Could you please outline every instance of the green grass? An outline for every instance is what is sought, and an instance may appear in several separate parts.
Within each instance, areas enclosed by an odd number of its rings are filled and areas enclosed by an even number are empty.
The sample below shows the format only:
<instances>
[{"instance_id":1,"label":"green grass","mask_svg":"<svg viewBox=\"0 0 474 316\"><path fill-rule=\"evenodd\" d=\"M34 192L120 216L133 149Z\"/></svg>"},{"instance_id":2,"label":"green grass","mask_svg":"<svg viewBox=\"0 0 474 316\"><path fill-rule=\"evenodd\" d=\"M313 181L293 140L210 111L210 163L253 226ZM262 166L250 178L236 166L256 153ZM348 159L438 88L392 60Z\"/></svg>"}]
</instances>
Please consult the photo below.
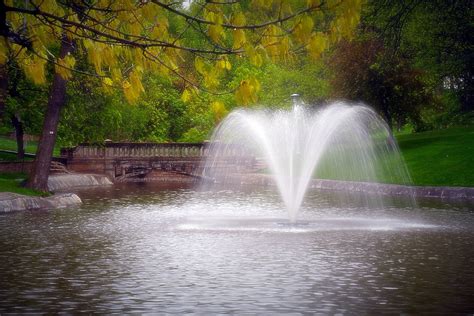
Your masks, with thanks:
<instances>
[{"instance_id":1,"label":"green grass","mask_svg":"<svg viewBox=\"0 0 474 316\"><path fill-rule=\"evenodd\" d=\"M27 174L23 173L0 173L0 192L11 192L25 195L34 196L46 196L50 194L26 188L21 186L22 182L27 179ZM16 141L12 139L5 137L0 137L0 149L7 150L16 151ZM16 154L8 153L4 153L0 152L0 161L17 161ZM35 153L37 148L37 142L30 141L26 142L25 152L29 153ZM55 147L54 155L59 155L59 149ZM34 159L30 157L25 157L23 161L30 161Z\"/></svg>"},{"instance_id":2,"label":"green grass","mask_svg":"<svg viewBox=\"0 0 474 316\"><path fill-rule=\"evenodd\" d=\"M22 187L21 184L26 178L28 176L24 173L0 173L0 192L11 192L25 195L34 196L46 196L50 194Z\"/></svg>"},{"instance_id":3,"label":"green grass","mask_svg":"<svg viewBox=\"0 0 474 316\"><path fill-rule=\"evenodd\" d=\"M16 151L17 147L16 140L12 139L2 136L0 136L0 149L3 150L9 150ZM37 142L35 141L29 141L25 142L25 152L28 153L35 154L37 149ZM55 147L53 153L54 156L59 156L60 154L60 149L59 147ZM3 157L0 157L1 161ZM8 161L8 156L7 159Z\"/></svg>"},{"instance_id":4,"label":"green grass","mask_svg":"<svg viewBox=\"0 0 474 316\"><path fill-rule=\"evenodd\" d=\"M0 152L0 161L18 161L16 154L10 153L8 153ZM25 161L31 161L34 159L30 157L26 157L22 160Z\"/></svg>"},{"instance_id":5,"label":"green grass","mask_svg":"<svg viewBox=\"0 0 474 316\"><path fill-rule=\"evenodd\" d=\"M413 184L420 186L457 186L474 187L474 126L470 127L454 128L418 133L403 132L396 135L401 152L404 159ZM373 181L385 183L406 184L408 179L395 169L400 165L395 155L385 155L383 159L379 159L378 163L372 166L375 172L372 176L365 174L367 169L363 164L358 156L351 154L350 147L345 146L347 150L345 154L330 150L320 163L320 167L315 174L315 178L360 181Z\"/></svg>"},{"instance_id":6,"label":"green grass","mask_svg":"<svg viewBox=\"0 0 474 316\"><path fill-rule=\"evenodd\" d=\"M411 134L405 134L397 136L398 142L413 181L415 185L452 186L461 186L474 187L474 126L462 128L453 128L442 130Z\"/></svg>"},{"instance_id":7,"label":"green grass","mask_svg":"<svg viewBox=\"0 0 474 316\"><path fill-rule=\"evenodd\" d=\"M5 137L0 137L0 149L16 151L17 147L16 140ZM29 142L25 142L25 152L30 153L36 153L37 143L38 142L32 141L27 141Z\"/></svg>"}]
</instances>

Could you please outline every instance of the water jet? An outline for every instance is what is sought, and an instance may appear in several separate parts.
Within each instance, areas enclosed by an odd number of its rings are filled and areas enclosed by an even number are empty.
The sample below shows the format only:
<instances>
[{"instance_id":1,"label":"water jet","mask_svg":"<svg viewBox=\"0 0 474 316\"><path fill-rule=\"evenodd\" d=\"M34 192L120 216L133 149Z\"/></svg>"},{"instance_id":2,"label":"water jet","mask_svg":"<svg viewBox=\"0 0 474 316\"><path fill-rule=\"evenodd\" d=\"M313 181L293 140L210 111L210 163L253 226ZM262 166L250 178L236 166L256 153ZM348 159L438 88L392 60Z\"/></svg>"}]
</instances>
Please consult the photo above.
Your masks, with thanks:
<instances>
[{"instance_id":1,"label":"water jet","mask_svg":"<svg viewBox=\"0 0 474 316\"><path fill-rule=\"evenodd\" d=\"M252 168L245 159L226 159L235 148L239 148L256 161L264 163L264 174L270 174L278 189L287 211L290 223L295 221L309 184L313 178L325 178L346 181L387 182L409 184L410 178L394 138L387 124L375 111L366 105L343 102L334 102L316 110L307 108L299 99L298 93L291 95L294 104L291 109L270 110L266 109L239 109L232 112L222 121L213 134L208 156L203 173L206 178L211 178L217 183L225 184L231 179L248 177ZM383 204L383 197L378 201Z\"/></svg>"}]
</instances>

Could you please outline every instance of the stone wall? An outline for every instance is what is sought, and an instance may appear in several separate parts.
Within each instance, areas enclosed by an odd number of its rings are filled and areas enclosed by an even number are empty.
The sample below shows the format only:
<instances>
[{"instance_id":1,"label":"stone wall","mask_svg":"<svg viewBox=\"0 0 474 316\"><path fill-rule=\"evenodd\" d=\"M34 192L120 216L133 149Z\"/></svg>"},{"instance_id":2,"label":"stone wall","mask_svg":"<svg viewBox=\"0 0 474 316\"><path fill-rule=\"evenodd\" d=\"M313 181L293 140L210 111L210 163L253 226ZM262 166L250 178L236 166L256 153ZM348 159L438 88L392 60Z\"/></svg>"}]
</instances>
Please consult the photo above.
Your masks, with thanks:
<instances>
[{"instance_id":1,"label":"stone wall","mask_svg":"<svg viewBox=\"0 0 474 316\"><path fill-rule=\"evenodd\" d=\"M48 189L53 192L70 189L74 187L95 186L102 186L111 185L112 183L107 177L103 175L89 174L59 174L55 175L51 175L48 180Z\"/></svg>"},{"instance_id":2,"label":"stone wall","mask_svg":"<svg viewBox=\"0 0 474 316\"><path fill-rule=\"evenodd\" d=\"M314 179L309 183L309 188L322 190L341 191L360 192L372 194L395 196L408 196L430 198L465 199L474 200L474 187L444 187L422 186L410 186L390 184L362 182L319 179ZM270 175L262 174L247 174L243 175L235 175L227 177L226 182L235 184L256 185L276 185L273 179Z\"/></svg>"},{"instance_id":3,"label":"stone wall","mask_svg":"<svg viewBox=\"0 0 474 316\"><path fill-rule=\"evenodd\" d=\"M54 195L50 197L38 197L26 196L18 194L6 192L0 192L0 212L22 211L27 210L47 209L56 208L63 208L78 205L82 203L81 199L75 194L71 193L66 193Z\"/></svg>"}]
</instances>

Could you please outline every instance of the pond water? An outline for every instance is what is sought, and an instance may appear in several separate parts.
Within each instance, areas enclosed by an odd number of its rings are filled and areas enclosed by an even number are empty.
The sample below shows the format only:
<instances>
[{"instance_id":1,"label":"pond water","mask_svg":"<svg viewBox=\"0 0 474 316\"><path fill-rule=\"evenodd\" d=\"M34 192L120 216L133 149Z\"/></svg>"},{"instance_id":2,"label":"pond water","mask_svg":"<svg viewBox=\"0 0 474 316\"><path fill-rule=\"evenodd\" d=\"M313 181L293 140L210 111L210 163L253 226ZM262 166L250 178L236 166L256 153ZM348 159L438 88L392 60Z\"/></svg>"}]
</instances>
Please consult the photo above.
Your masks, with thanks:
<instances>
[{"instance_id":1,"label":"pond water","mask_svg":"<svg viewBox=\"0 0 474 316\"><path fill-rule=\"evenodd\" d=\"M190 188L142 184L128 185L79 191L84 203L78 208L4 214L0 215L0 312L46 312L150 313L245 314L374 314L382 312L405 313L474 313L474 205L466 203L449 203L435 200L419 201L417 209L402 200L396 200L382 209L363 207L362 198L355 196L348 200L335 193L312 191L308 193L295 225L287 224L286 213L278 195L268 188L198 192Z\"/></svg>"}]
</instances>

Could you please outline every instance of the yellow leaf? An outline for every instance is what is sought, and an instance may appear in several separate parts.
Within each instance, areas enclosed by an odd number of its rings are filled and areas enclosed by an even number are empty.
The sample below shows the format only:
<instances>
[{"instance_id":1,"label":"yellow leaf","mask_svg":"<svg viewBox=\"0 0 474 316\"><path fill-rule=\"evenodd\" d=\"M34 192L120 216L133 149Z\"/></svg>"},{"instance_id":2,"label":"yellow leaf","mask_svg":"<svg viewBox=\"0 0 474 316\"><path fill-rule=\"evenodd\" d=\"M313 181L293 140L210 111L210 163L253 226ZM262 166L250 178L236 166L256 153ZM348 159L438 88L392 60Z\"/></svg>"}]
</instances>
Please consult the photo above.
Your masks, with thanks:
<instances>
[{"instance_id":1,"label":"yellow leaf","mask_svg":"<svg viewBox=\"0 0 474 316\"><path fill-rule=\"evenodd\" d=\"M279 56L286 60L287 59L288 59L290 52L290 42L289 37L285 36L287 37L282 38L282 39L279 43Z\"/></svg>"},{"instance_id":2,"label":"yellow leaf","mask_svg":"<svg viewBox=\"0 0 474 316\"><path fill-rule=\"evenodd\" d=\"M250 44L246 44L248 45L245 45L245 50L248 57L252 65L259 67L263 64L263 59L262 54L264 53L263 49L262 48L256 49ZM259 52L259 50L262 50L263 52Z\"/></svg>"},{"instance_id":3,"label":"yellow leaf","mask_svg":"<svg viewBox=\"0 0 474 316\"><path fill-rule=\"evenodd\" d=\"M102 86L104 91L109 94L113 92L112 86L113 88L113 82L111 78L106 77L102 79Z\"/></svg>"},{"instance_id":4,"label":"yellow leaf","mask_svg":"<svg viewBox=\"0 0 474 316\"><path fill-rule=\"evenodd\" d=\"M231 63L229 61L227 57L222 57L224 58L219 59L216 64L217 67L224 70L231 70Z\"/></svg>"},{"instance_id":5,"label":"yellow leaf","mask_svg":"<svg viewBox=\"0 0 474 316\"><path fill-rule=\"evenodd\" d=\"M323 33L319 32L312 36L307 47L309 53L312 58L315 59L319 58L322 53L322 52L326 50L328 46L328 39Z\"/></svg>"},{"instance_id":6,"label":"yellow leaf","mask_svg":"<svg viewBox=\"0 0 474 316\"><path fill-rule=\"evenodd\" d=\"M111 73L112 80L118 82L122 81L122 74L120 69L118 68L112 68Z\"/></svg>"},{"instance_id":7,"label":"yellow leaf","mask_svg":"<svg viewBox=\"0 0 474 316\"><path fill-rule=\"evenodd\" d=\"M260 85L258 81L254 78L249 78L251 79L241 81L240 85L236 91L235 95L237 103L244 105L248 105L251 103L255 103L257 100L257 94L260 90Z\"/></svg>"},{"instance_id":8,"label":"yellow leaf","mask_svg":"<svg viewBox=\"0 0 474 316\"><path fill-rule=\"evenodd\" d=\"M122 84L123 89L126 90L131 88L131 85L126 79Z\"/></svg>"},{"instance_id":9,"label":"yellow leaf","mask_svg":"<svg viewBox=\"0 0 474 316\"><path fill-rule=\"evenodd\" d=\"M129 81L125 80L122 84L123 92L125 97L130 104L134 104L137 101L138 97L132 87L132 86Z\"/></svg>"},{"instance_id":10,"label":"yellow leaf","mask_svg":"<svg viewBox=\"0 0 474 316\"><path fill-rule=\"evenodd\" d=\"M108 86L113 86L113 82L111 78L107 77L103 79L104 84L106 84Z\"/></svg>"},{"instance_id":11,"label":"yellow leaf","mask_svg":"<svg viewBox=\"0 0 474 316\"><path fill-rule=\"evenodd\" d=\"M222 69L225 69L226 68L226 64L225 60L222 59L217 62L217 66Z\"/></svg>"},{"instance_id":12,"label":"yellow leaf","mask_svg":"<svg viewBox=\"0 0 474 316\"><path fill-rule=\"evenodd\" d=\"M211 103L211 109L214 115L214 118L217 124L220 120L221 120L226 116L228 112L224 104L225 103L223 103L219 101L215 101Z\"/></svg>"},{"instance_id":13,"label":"yellow leaf","mask_svg":"<svg viewBox=\"0 0 474 316\"><path fill-rule=\"evenodd\" d=\"M190 101L192 96L191 92L187 89L185 89L182 94L181 96L181 100L186 103Z\"/></svg>"},{"instance_id":14,"label":"yellow leaf","mask_svg":"<svg viewBox=\"0 0 474 316\"><path fill-rule=\"evenodd\" d=\"M218 86L219 84L218 75L219 75L218 71L213 70L213 71L208 72L204 77L204 86L207 88L212 89Z\"/></svg>"},{"instance_id":15,"label":"yellow leaf","mask_svg":"<svg viewBox=\"0 0 474 316\"><path fill-rule=\"evenodd\" d=\"M244 26L246 24L246 20L245 15L241 12L239 12L235 14L232 19L232 24L236 26Z\"/></svg>"},{"instance_id":16,"label":"yellow leaf","mask_svg":"<svg viewBox=\"0 0 474 316\"><path fill-rule=\"evenodd\" d=\"M57 64L55 66L55 70L63 79L67 80L71 78L72 76L72 68L73 70L76 62L74 57L70 55L68 55L63 58L61 58L57 60Z\"/></svg>"},{"instance_id":17,"label":"yellow leaf","mask_svg":"<svg viewBox=\"0 0 474 316\"><path fill-rule=\"evenodd\" d=\"M279 4L281 5L281 10L282 14L287 15L291 15L293 12L291 5L289 1L283 1Z\"/></svg>"},{"instance_id":18,"label":"yellow leaf","mask_svg":"<svg viewBox=\"0 0 474 316\"><path fill-rule=\"evenodd\" d=\"M0 37L0 64L2 64L2 65L6 63L8 58L8 48L6 40L4 37Z\"/></svg>"},{"instance_id":19,"label":"yellow leaf","mask_svg":"<svg viewBox=\"0 0 474 316\"><path fill-rule=\"evenodd\" d=\"M316 7L320 5L321 3L321 1L319 0L307 0L307 7Z\"/></svg>"},{"instance_id":20,"label":"yellow leaf","mask_svg":"<svg viewBox=\"0 0 474 316\"><path fill-rule=\"evenodd\" d=\"M221 25L216 24L214 25L210 25L208 28L208 34L209 36L214 42L219 43L221 42L221 38L224 38L225 36L224 30L223 29Z\"/></svg>"},{"instance_id":21,"label":"yellow leaf","mask_svg":"<svg viewBox=\"0 0 474 316\"><path fill-rule=\"evenodd\" d=\"M213 23L212 25L209 25L208 29L208 33L209 37L215 42L218 43L222 42L220 40L225 38L225 33L223 28L222 25L224 21L223 13L221 12L217 12L215 13L211 11L207 11L204 16L206 20Z\"/></svg>"},{"instance_id":22,"label":"yellow leaf","mask_svg":"<svg viewBox=\"0 0 474 316\"><path fill-rule=\"evenodd\" d=\"M136 102L139 98L142 92L144 92L144 88L141 82L141 77L140 72L136 69L131 72L129 76L129 80L125 80L122 84L124 95L128 102L132 104L136 103Z\"/></svg>"},{"instance_id":23,"label":"yellow leaf","mask_svg":"<svg viewBox=\"0 0 474 316\"><path fill-rule=\"evenodd\" d=\"M202 75L203 75L207 72L205 68L205 64L201 57L196 57L195 59L195 63L194 63L196 71L199 73Z\"/></svg>"},{"instance_id":24,"label":"yellow leaf","mask_svg":"<svg viewBox=\"0 0 474 316\"><path fill-rule=\"evenodd\" d=\"M145 91L141 81L140 71L136 69L133 71L132 71L129 77L132 87L138 95L142 92L144 92Z\"/></svg>"},{"instance_id":25,"label":"yellow leaf","mask_svg":"<svg viewBox=\"0 0 474 316\"><path fill-rule=\"evenodd\" d=\"M44 84L46 81L45 70L46 58L41 58L35 55L31 56L25 56L21 63L21 66L26 76L30 79L36 84Z\"/></svg>"},{"instance_id":26,"label":"yellow leaf","mask_svg":"<svg viewBox=\"0 0 474 316\"><path fill-rule=\"evenodd\" d=\"M251 78L249 79L250 85L254 87L255 92L259 92L261 90L261 86L259 82L256 78Z\"/></svg>"},{"instance_id":27,"label":"yellow leaf","mask_svg":"<svg viewBox=\"0 0 474 316\"><path fill-rule=\"evenodd\" d=\"M307 42L310 38L314 23L313 19L309 16L308 15L303 17L302 17L295 27L294 32L295 38L296 38L298 42L303 43Z\"/></svg>"},{"instance_id":28,"label":"yellow leaf","mask_svg":"<svg viewBox=\"0 0 474 316\"><path fill-rule=\"evenodd\" d=\"M273 0L252 0L251 5L254 7L266 9L268 9L272 6L273 2Z\"/></svg>"},{"instance_id":29,"label":"yellow leaf","mask_svg":"<svg viewBox=\"0 0 474 316\"><path fill-rule=\"evenodd\" d=\"M232 66L230 62L227 60L225 62L225 69L230 70L231 70Z\"/></svg>"},{"instance_id":30,"label":"yellow leaf","mask_svg":"<svg viewBox=\"0 0 474 316\"><path fill-rule=\"evenodd\" d=\"M232 31L233 37L233 49L239 49L245 44L246 40L246 38L244 30L240 29L236 29Z\"/></svg>"}]
</instances>

